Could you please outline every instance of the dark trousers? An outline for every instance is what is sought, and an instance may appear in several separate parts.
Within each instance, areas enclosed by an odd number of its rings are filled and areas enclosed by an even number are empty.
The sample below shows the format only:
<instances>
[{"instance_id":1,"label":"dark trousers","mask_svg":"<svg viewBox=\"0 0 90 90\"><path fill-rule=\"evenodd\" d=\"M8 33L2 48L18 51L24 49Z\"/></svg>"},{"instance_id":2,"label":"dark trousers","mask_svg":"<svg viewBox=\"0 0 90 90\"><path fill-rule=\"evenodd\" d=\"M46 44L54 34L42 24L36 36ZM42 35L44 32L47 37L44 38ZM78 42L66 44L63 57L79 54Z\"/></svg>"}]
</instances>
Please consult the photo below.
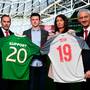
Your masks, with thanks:
<instances>
[{"instance_id":1,"label":"dark trousers","mask_svg":"<svg viewBox=\"0 0 90 90\"><path fill-rule=\"evenodd\" d=\"M0 90L2 90L2 86L3 88L2 84L2 80L0 78Z\"/></svg>"},{"instance_id":2,"label":"dark trousers","mask_svg":"<svg viewBox=\"0 0 90 90\"><path fill-rule=\"evenodd\" d=\"M2 82L3 86L2 90L29 90L29 81L27 80L13 80L3 79Z\"/></svg>"},{"instance_id":3,"label":"dark trousers","mask_svg":"<svg viewBox=\"0 0 90 90\"><path fill-rule=\"evenodd\" d=\"M30 66L30 89L28 90L45 90L45 80L46 74L45 67L44 66L40 67L34 67Z\"/></svg>"},{"instance_id":4,"label":"dark trousers","mask_svg":"<svg viewBox=\"0 0 90 90\"><path fill-rule=\"evenodd\" d=\"M86 90L90 90L90 77L88 80L87 78L86 85Z\"/></svg>"},{"instance_id":5,"label":"dark trousers","mask_svg":"<svg viewBox=\"0 0 90 90\"><path fill-rule=\"evenodd\" d=\"M67 90L87 90L85 86L85 82L79 82L75 83L55 83L56 85L56 90L62 90L60 89Z\"/></svg>"},{"instance_id":6,"label":"dark trousers","mask_svg":"<svg viewBox=\"0 0 90 90\"><path fill-rule=\"evenodd\" d=\"M0 90L2 90L2 86L3 88L2 83L2 61L1 57L2 59L2 54L0 50Z\"/></svg>"}]
</instances>

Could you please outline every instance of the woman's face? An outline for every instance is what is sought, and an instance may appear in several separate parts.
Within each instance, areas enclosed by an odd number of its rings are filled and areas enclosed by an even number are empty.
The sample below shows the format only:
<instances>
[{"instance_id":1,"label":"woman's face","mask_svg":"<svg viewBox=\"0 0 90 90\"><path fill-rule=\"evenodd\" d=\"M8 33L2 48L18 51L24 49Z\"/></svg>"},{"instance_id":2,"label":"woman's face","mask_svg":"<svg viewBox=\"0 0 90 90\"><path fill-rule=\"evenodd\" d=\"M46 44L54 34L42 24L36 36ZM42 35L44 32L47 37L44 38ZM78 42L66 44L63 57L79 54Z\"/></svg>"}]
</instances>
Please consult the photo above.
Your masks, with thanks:
<instances>
[{"instance_id":1,"label":"woman's face","mask_svg":"<svg viewBox=\"0 0 90 90\"><path fill-rule=\"evenodd\" d=\"M56 22L58 29L63 29L64 27L64 21L61 17L57 17Z\"/></svg>"}]
</instances>

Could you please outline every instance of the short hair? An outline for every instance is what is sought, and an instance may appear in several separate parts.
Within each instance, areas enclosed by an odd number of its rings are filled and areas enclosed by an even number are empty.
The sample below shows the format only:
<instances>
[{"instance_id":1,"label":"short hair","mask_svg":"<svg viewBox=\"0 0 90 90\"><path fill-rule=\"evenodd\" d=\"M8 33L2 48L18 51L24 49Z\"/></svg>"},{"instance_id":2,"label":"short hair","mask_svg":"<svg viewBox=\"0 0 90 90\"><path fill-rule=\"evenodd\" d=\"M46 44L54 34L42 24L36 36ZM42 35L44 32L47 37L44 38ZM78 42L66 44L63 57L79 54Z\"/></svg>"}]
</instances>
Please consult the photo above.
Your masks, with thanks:
<instances>
[{"instance_id":1,"label":"short hair","mask_svg":"<svg viewBox=\"0 0 90 90\"><path fill-rule=\"evenodd\" d=\"M77 16L78 18L81 12L85 12L89 14L90 14L90 10L86 9L80 9L77 14Z\"/></svg>"},{"instance_id":2,"label":"short hair","mask_svg":"<svg viewBox=\"0 0 90 90\"><path fill-rule=\"evenodd\" d=\"M40 20L40 15L37 13L32 13L30 17L31 18L33 16L38 16Z\"/></svg>"},{"instance_id":3,"label":"short hair","mask_svg":"<svg viewBox=\"0 0 90 90\"><path fill-rule=\"evenodd\" d=\"M4 17L9 17L11 22L11 19L9 15L5 14L3 16L2 14L1 21L2 21Z\"/></svg>"}]
</instances>

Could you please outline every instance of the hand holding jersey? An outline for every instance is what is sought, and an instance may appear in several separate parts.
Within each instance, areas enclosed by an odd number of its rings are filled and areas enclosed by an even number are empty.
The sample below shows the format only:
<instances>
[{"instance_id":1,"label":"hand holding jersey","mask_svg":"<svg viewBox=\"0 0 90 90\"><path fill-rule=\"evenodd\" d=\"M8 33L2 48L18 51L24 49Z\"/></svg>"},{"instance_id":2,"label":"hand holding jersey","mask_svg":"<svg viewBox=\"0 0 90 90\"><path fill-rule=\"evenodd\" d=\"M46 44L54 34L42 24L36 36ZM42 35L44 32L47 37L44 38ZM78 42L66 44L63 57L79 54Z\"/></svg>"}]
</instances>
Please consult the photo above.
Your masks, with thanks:
<instances>
[{"instance_id":1,"label":"hand holding jersey","mask_svg":"<svg viewBox=\"0 0 90 90\"><path fill-rule=\"evenodd\" d=\"M82 50L84 49L88 50L89 49L85 41L82 39L76 36L72 36L71 34L67 33L62 33L64 34L60 34L56 37L51 40L48 40L47 42L41 51L44 54L48 54L48 55L50 59L52 64L52 68L50 68L52 73L51 76L49 73L49 77L50 77L56 82L66 83L79 82L85 81L84 74L84 68L85 68L87 67L86 71L87 70L90 69L90 66L89 68L87 64L89 63L84 64L87 66L85 67L84 67L82 55L81 54Z\"/></svg>"},{"instance_id":2,"label":"hand holding jersey","mask_svg":"<svg viewBox=\"0 0 90 90\"><path fill-rule=\"evenodd\" d=\"M38 52L40 51L39 47L32 43L28 38L24 36L25 37L21 36L12 35L6 38L0 39L0 46L2 53L2 60L3 76L2 74L3 79L7 79L18 80L29 80L29 68L31 60L33 56L33 55L37 55L41 53Z\"/></svg>"},{"instance_id":3,"label":"hand holding jersey","mask_svg":"<svg viewBox=\"0 0 90 90\"><path fill-rule=\"evenodd\" d=\"M90 78L90 70L88 70L85 75L85 78Z\"/></svg>"}]
</instances>

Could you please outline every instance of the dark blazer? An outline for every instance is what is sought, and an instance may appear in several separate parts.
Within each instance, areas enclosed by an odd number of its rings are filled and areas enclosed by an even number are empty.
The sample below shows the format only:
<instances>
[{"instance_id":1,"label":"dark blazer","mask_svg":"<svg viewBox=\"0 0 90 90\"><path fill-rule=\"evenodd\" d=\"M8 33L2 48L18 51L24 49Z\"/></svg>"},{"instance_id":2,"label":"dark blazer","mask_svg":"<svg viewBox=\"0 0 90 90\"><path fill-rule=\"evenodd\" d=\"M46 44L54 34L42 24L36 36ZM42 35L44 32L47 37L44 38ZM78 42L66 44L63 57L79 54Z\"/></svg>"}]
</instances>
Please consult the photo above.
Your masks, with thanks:
<instances>
[{"instance_id":1,"label":"dark blazer","mask_svg":"<svg viewBox=\"0 0 90 90\"><path fill-rule=\"evenodd\" d=\"M48 32L44 30L41 30L41 48L47 40L48 34ZM29 29L25 31L22 33L32 40L31 31L31 29ZM37 35L36 38L38 38Z\"/></svg>"},{"instance_id":2,"label":"dark blazer","mask_svg":"<svg viewBox=\"0 0 90 90\"><path fill-rule=\"evenodd\" d=\"M85 71L90 70L90 50L82 50L82 55L84 67L84 72L87 72ZM77 32L76 35L78 36L85 37L83 36L84 34L84 30L82 28L81 32ZM85 40L88 46L90 47L90 31L89 34L86 40Z\"/></svg>"},{"instance_id":3,"label":"dark blazer","mask_svg":"<svg viewBox=\"0 0 90 90\"><path fill-rule=\"evenodd\" d=\"M48 34L48 32L44 30L41 30L41 47L39 48L42 48L44 44L47 40ZM32 40L31 29L29 29L23 32L23 34L27 36L30 40ZM44 67L46 65L46 61L47 57L46 55L39 55L41 56L37 56L42 60ZM36 38L38 38L37 35ZM36 59L36 56L35 57ZM33 61L33 60L32 59L32 61Z\"/></svg>"},{"instance_id":4,"label":"dark blazer","mask_svg":"<svg viewBox=\"0 0 90 90\"><path fill-rule=\"evenodd\" d=\"M0 38L4 37L4 35L0 26ZM14 33L9 30L10 35L11 35L13 34Z\"/></svg>"},{"instance_id":5,"label":"dark blazer","mask_svg":"<svg viewBox=\"0 0 90 90\"><path fill-rule=\"evenodd\" d=\"M84 34L84 30L82 28L81 32L77 32L76 35L78 36L85 37L83 36ZM85 40L89 47L90 47L90 31L89 34L86 40Z\"/></svg>"}]
</instances>

